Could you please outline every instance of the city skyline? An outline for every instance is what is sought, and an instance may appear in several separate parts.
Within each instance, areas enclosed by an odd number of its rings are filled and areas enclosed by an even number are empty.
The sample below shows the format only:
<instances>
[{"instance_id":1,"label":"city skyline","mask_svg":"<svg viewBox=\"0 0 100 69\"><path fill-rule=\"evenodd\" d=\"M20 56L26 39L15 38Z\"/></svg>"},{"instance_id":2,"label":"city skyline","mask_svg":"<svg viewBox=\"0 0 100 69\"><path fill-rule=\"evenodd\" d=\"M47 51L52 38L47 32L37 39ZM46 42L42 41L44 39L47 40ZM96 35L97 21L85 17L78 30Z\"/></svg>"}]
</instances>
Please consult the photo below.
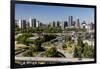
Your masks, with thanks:
<instances>
[{"instance_id":1,"label":"city skyline","mask_svg":"<svg viewBox=\"0 0 100 69\"><path fill-rule=\"evenodd\" d=\"M49 6L39 5L35 5L21 4L16 4L15 11L15 19L23 19L28 20L30 17L33 18L39 19L37 20L44 22L42 23L47 23L53 21L68 21L68 17L71 16L73 16L73 20L76 21L78 19L80 19L80 23L82 23L85 19L86 23L90 23L93 22L94 24L94 9L92 8L86 8L72 7L67 7L53 6Z\"/></svg>"}]
</instances>

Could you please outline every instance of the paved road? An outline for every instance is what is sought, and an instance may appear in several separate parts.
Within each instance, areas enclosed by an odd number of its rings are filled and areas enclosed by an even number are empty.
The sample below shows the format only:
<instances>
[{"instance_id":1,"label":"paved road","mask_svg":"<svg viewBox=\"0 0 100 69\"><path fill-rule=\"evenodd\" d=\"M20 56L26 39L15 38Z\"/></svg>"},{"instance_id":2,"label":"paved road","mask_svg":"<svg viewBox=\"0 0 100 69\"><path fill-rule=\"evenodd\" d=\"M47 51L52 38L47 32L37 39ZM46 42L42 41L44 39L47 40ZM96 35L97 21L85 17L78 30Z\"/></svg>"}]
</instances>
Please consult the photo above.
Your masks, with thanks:
<instances>
[{"instance_id":1,"label":"paved road","mask_svg":"<svg viewBox=\"0 0 100 69\"><path fill-rule=\"evenodd\" d=\"M55 62L53 61L58 62L76 62L89 61L94 61L94 59L90 58L84 58L81 60L78 59L80 58L74 58L72 59L68 58L70 59L66 58L49 58L37 57L15 57L15 60L18 61L51 61Z\"/></svg>"},{"instance_id":2,"label":"paved road","mask_svg":"<svg viewBox=\"0 0 100 69\"><path fill-rule=\"evenodd\" d=\"M62 44L64 44L60 41L58 40L63 38L61 37L56 37L58 38L51 40L54 41L52 40L57 40L59 41L54 43L54 44L56 47L57 51L58 51L63 54L66 58L73 58L73 53L68 53L70 52L64 51L62 48Z\"/></svg>"},{"instance_id":3,"label":"paved road","mask_svg":"<svg viewBox=\"0 0 100 69\"><path fill-rule=\"evenodd\" d=\"M60 49L56 49L63 54L66 58L73 58L73 54L71 54L66 51Z\"/></svg>"},{"instance_id":4,"label":"paved road","mask_svg":"<svg viewBox=\"0 0 100 69\"><path fill-rule=\"evenodd\" d=\"M23 57L23 53L26 52L25 50L24 52L20 52L22 53L16 55L16 57Z\"/></svg>"},{"instance_id":5,"label":"paved road","mask_svg":"<svg viewBox=\"0 0 100 69\"><path fill-rule=\"evenodd\" d=\"M42 52L37 55L34 57L44 57L41 55L45 52Z\"/></svg>"}]
</instances>

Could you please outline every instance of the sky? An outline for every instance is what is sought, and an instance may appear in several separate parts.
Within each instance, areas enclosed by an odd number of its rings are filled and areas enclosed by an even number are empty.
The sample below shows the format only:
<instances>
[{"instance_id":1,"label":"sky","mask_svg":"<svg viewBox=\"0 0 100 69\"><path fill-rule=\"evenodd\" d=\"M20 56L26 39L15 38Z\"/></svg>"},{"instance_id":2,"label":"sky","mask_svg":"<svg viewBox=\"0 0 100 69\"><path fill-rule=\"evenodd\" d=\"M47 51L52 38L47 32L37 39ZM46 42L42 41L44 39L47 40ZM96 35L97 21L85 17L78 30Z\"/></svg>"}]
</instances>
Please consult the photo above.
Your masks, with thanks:
<instances>
[{"instance_id":1,"label":"sky","mask_svg":"<svg viewBox=\"0 0 100 69\"><path fill-rule=\"evenodd\" d=\"M69 7L55 6L40 5L28 4L16 4L15 7L15 19L24 19L29 20L29 18L35 18L40 21L44 23L48 23L54 21L68 21L68 17L71 16L73 16L73 19L74 21L79 18L81 23L82 22L83 22L84 19L86 22L86 23L90 23L93 22L94 24L94 8L90 8L76 7Z\"/></svg>"}]
</instances>

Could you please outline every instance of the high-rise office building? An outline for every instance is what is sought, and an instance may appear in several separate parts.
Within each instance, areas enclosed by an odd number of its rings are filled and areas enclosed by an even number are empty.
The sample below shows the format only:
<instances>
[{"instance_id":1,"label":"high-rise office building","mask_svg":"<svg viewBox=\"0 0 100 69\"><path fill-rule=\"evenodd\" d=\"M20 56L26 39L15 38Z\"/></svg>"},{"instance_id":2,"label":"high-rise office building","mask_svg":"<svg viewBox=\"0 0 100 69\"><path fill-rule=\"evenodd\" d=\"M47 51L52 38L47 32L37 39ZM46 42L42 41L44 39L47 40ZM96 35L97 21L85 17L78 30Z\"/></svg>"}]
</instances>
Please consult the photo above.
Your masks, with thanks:
<instances>
[{"instance_id":1,"label":"high-rise office building","mask_svg":"<svg viewBox=\"0 0 100 69\"><path fill-rule=\"evenodd\" d=\"M91 30L89 31L94 30L94 25L95 24L91 23L89 24L88 25L88 30Z\"/></svg>"},{"instance_id":2,"label":"high-rise office building","mask_svg":"<svg viewBox=\"0 0 100 69\"><path fill-rule=\"evenodd\" d=\"M62 22L61 23L61 27L63 30L68 27L68 22L66 21Z\"/></svg>"},{"instance_id":3,"label":"high-rise office building","mask_svg":"<svg viewBox=\"0 0 100 69\"><path fill-rule=\"evenodd\" d=\"M91 22L90 25L90 29L93 30L94 30L95 26L96 25Z\"/></svg>"},{"instance_id":4,"label":"high-rise office building","mask_svg":"<svg viewBox=\"0 0 100 69\"><path fill-rule=\"evenodd\" d=\"M64 28L68 27L68 22L66 21L64 21Z\"/></svg>"},{"instance_id":5,"label":"high-rise office building","mask_svg":"<svg viewBox=\"0 0 100 69\"><path fill-rule=\"evenodd\" d=\"M21 29L23 29L27 28L27 24L26 20L21 20Z\"/></svg>"},{"instance_id":6,"label":"high-rise office building","mask_svg":"<svg viewBox=\"0 0 100 69\"><path fill-rule=\"evenodd\" d=\"M78 18L76 21L75 27L77 28L80 28L80 22Z\"/></svg>"},{"instance_id":7,"label":"high-rise office building","mask_svg":"<svg viewBox=\"0 0 100 69\"><path fill-rule=\"evenodd\" d=\"M26 22L26 27L29 28L30 26L29 21Z\"/></svg>"},{"instance_id":8,"label":"high-rise office building","mask_svg":"<svg viewBox=\"0 0 100 69\"><path fill-rule=\"evenodd\" d=\"M15 20L15 25L18 25L19 28L21 28L21 24L22 20L20 18L19 20Z\"/></svg>"},{"instance_id":9,"label":"high-rise office building","mask_svg":"<svg viewBox=\"0 0 100 69\"><path fill-rule=\"evenodd\" d=\"M71 26L74 27L75 27L76 21L73 21Z\"/></svg>"},{"instance_id":10,"label":"high-rise office building","mask_svg":"<svg viewBox=\"0 0 100 69\"><path fill-rule=\"evenodd\" d=\"M59 21L55 22L54 20L51 24L51 27L60 27L60 23L62 22Z\"/></svg>"},{"instance_id":11,"label":"high-rise office building","mask_svg":"<svg viewBox=\"0 0 100 69\"><path fill-rule=\"evenodd\" d=\"M41 22L37 21L36 22L36 27L39 27L39 23Z\"/></svg>"},{"instance_id":12,"label":"high-rise office building","mask_svg":"<svg viewBox=\"0 0 100 69\"><path fill-rule=\"evenodd\" d=\"M15 27L17 27L18 26L19 28L18 24L18 20L15 20Z\"/></svg>"},{"instance_id":13,"label":"high-rise office building","mask_svg":"<svg viewBox=\"0 0 100 69\"><path fill-rule=\"evenodd\" d=\"M73 23L73 16L69 16L68 23L68 27L71 27Z\"/></svg>"},{"instance_id":14,"label":"high-rise office building","mask_svg":"<svg viewBox=\"0 0 100 69\"><path fill-rule=\"evenodd\" d=\"M36 19L34 18L35 19L30 18L29 21L30 27L36 27Z\"/></svg>"},{"instance_id":15,"label":"high-rise office building","mask_svg":"<svg viewBox=\"0 0 100 69\"><path fill-rule=\"evenodd\" d=\"M60 27L60 21L58 21L57 20L56 27Z\"/></svg>"},{"instance_id":16,"label":"high-rise office building","mask_svg":"<svg viewBox=\"0 0 100 69\"><path fill-rule=\"evenodd\" d=\"M51 27L56 27L56 22L54 20L51 24Z\"/></svg>"},{"instance_id":17,"label":"high-rise office building","mask_svg":"<svg viewBox=\"0 0 100 69\"><path fill-rule=\"evenodd\" d=\"M43 26L42 22L39 22L39 25L40 27Z\"/></svg>"}]
</instances>

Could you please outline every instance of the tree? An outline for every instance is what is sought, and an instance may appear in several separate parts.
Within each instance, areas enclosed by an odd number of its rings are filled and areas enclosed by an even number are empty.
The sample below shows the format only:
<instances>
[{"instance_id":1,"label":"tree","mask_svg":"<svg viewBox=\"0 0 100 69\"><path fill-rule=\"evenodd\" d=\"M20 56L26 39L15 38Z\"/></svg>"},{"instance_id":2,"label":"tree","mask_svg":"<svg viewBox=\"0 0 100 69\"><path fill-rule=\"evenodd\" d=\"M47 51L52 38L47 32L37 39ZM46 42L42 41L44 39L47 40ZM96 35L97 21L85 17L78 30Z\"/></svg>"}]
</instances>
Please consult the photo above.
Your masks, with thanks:
<instances>
[{"instance_id":1,"label":"tree","mask_svg":"<svg viewBox=\"0 0 100 69\"><path fill-rule=\"evenodd\" d=\"M47 40L48 41L49 41L56 38L56 35L44 35L44 37L43 37L46 43Z\"/></svg>"},{"instance_id":2,"label":"tree","mask_svg":"<svg viewBox=\"0 0 100 69\"><path fill-rule=\"evenodd\" d=\"M68 47L67 46L65 43L62 45L63 49Z\"/></svg>"},{"instance_id":3,"label":"tree","mask_svg":"<svg viewBox=\"0 0 100 69\"><path fill-rule=\"evenodd\" d=\"M58 55L58 53L55 47L51 47L51 48L47 50L44 54L46 57L57 57Z\"/></svg>"},{"instance_id":4,"label":"tree","mask_svg":"<svg viewBox=\"0 0 100 69\"><path fill-rule=\"evenodd\" d=\"M39 37L40 38L37 38L34 42L35 45L37 46L41 46L41 45L44 41L44 39L43 39Z\"/></svg>"},{"instance_id":5,"label":"tree","mask_svg":"<svg viewBox=\"0 0 100 69\"><path fill-rule=\"evenodd\" d=\"M67 41L71 41L71 36L67 36Z\"/></svg>"},{"instance_id":6,"label":"tree","mask_svg":"<svg viewBox=\"0 0 100 69\"><path fill-rule=\"evenodd\" d=\"M26 45L30 44L31 43L33 42L27 38L32 37L35 35L31 34L23 34L19 36L15 39L21 43L25 44Z\"/></svg>"},{"instance_id":7,"label":"tree","mask_svg":"<svg viewBox=\"0 0 100 69\"><path fill-rule=\"evenodd\" d=\"M45 51L44 50L44 49L38 46L33 46L29 47L29 48L25 53L24 51L23 56L28 56L26 57L30 56L28 57L34 57L34 54L35 56L37 52Z\"/></svg>"},{"instance_id":8,"label":"tree","mask_svg":"<svg viewBox=\"0 0 100 69\"><path fill-rule=\"evenodd\" d=\"M23 56L32 57L33 55L31 50L27 50L27 51L23 53Z\"/></svg>"},{"instance_id":9,"label":"tree","mask_svg":"<svg viewBox=\"0 0 100 69\"><path fill-rule=\"evenodd\" d=\"M84 44L83 48L80 46L76 46L74 50L74 56L78 58L93 58L94 56L94 47L89 45L87 44L89 43L84 43L83 46Z\"/></svg>"},{"instance_id":10,"label":"tree","mask_svg":"<svg viewBox=\"0 0 100 69\"><path fill-rule=\"evenodd\" d=\"M77 46L79 46L83 48L84 46L84 45L82 40L79 36L77 40L78 41Z\"/></svg>"},{"instance_id":11,"label":"tree","mask_svg":"<svg viewBox=\"0 0 100 69\"><path fill-rule=\"evenodd\" d=\"M82 48L80 47L75 47L74 52L74 57L81 58L82 58Z\"/></svg>"},{"instance_id":12,"label":"tree","mask_svg":"<svg viewBox=\"0 0 100 69\"><path fill-rule=\"evenodd\" d=\"M83 49L84 51L83 47L84 49L84 45L82 40L79 36L77 40L78 42L76 47L75 45L74 53L74 57L81 58L82 58L83 54Z\"/></svg>"},{"instance_id":13,"label":"tree","mask_svg":"<svg viewBox=\"0 0 100 69\"><path fill-rule=\"evenodd\" d=\"M44 49L38 46L32 46L28 49L33 52L37 52L44 51Z\"/></svg>"},{"instance_id":14,"label":"tree","mask_svg":"<svg viewBox=\"0 0 100 69\"><path fill-rule=\"evenodd\" d=\"M62 29L59 27L48 27L44 29L43 32L48 33L58 33L62 32Z\"/></svg>"},{"instance_id":15,"label":"tree","mask_svg":"<svg viewBox=\"0 0 100 69\"><path fill-rule=\"evenodd\" d=\"M87 42L86 44L85 42L84 46L83 57L88 58L93 58L94 56L94 49L92 45L90 47Z\"/></svg>"}]
</instances>

